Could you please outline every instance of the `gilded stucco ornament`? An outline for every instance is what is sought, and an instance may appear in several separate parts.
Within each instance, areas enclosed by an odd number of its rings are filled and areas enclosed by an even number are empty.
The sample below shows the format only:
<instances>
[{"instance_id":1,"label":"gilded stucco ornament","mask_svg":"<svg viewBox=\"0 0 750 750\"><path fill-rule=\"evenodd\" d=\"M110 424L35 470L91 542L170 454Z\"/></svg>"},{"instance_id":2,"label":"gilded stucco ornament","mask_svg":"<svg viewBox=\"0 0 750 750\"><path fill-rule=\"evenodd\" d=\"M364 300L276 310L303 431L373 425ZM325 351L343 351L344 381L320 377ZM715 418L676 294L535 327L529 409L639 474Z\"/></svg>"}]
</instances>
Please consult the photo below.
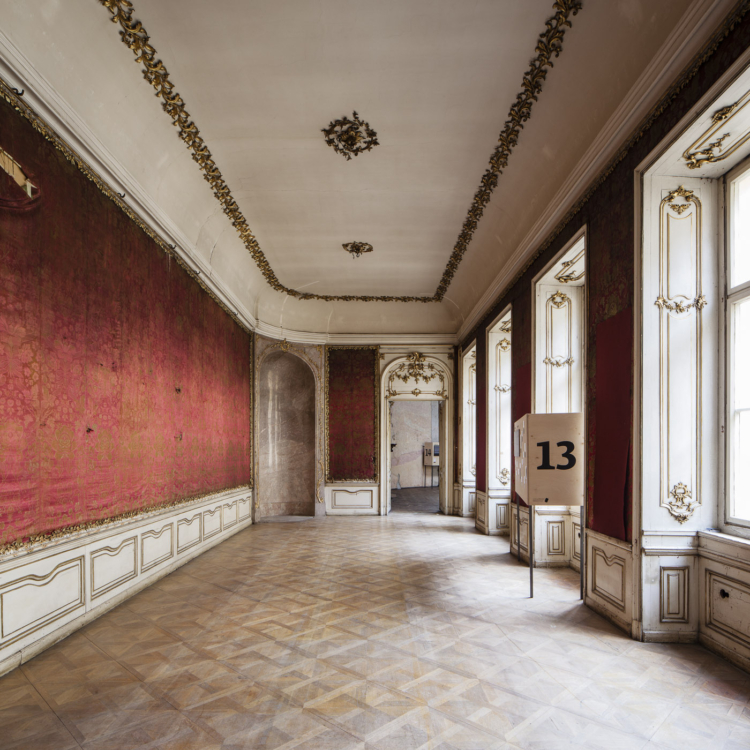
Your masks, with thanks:
<instances>
[{"instance_id":1,"label":"gilded stucco ornament","mask_svg":"<svg viewBox=\"0 0 750 750\"><path fill-rule=\"evenodd\" d=\"M327 128L322 129L327 145L333 148L335 152L340 154L347 160L351 160L351 157L370 150L379 144L376 132L354 111L351 119L345 117L332 121Z\"/></svg>"},{"instance_id":2,"label":"gilded stucco ornament","mask_svg":"<svg viewBox=\"0 0 750 750\"><path fill-rule=\"evenodd\" d=\"M542 361L546 364L558 368L560 368L566 365L572 365L574 362L574 360L571 356L566 359L559 356L554 358L547 357Z\"/></svg>"},{"instance_id":3,"label":"gilded stucco ornament","mask_svg":"<svg viewBox=\"0 0 750 750\"><path fill-rule=\"evenodd\" d=\"M511 342L506 337L499 342L498 347L504 352L506 352L510 350L511 346Z\"/></svg>"},{"instance_id":4,"label":"gilded stucco ornament","mask_svg":"<svg viewBox=\"0 0 750 750\"><path fill-rule=\"evenodd\" d=\"M665 504L668 510L677 520L681 524L687 521L693 515L696 506L692 499L691 493L687 486L683 483L677 483L669 493L670 500Z\"/></svg>"},{"instance_id":5,"label":"gilded stucco ornament","mask_svg":"<svg viewBox=\"0 0 750 750\"><path fill-rule=\"evenodd\" d=\"M682 155L689 169L700 169L704 164L719 162L729 157L750 138L750 133L745 132L727 145L723 143L731 137L730 132L726 132L719 136L719 131L724 129L729 123L750 101L750 92L746 92L739 100L718 110L713 114L709 128L693 143L686 150Z\"/></svg>"},{"instance_id":6,"label":"gilded stucco ornament","mask_svg":"<svg viewBox=\"0 0 750 750\"><path fill-rule=\"evenodd\" d=\"M560 291L556 291L553 295L550 296L549 301L552 305L558 309L560 309L567 304L570 303L570 299L567 295Z\"/></svg>"},{"instance_id":7,"label":"gilded stucco ornament","mask_svg":"<svg viewBox=\"0 0 750 750\"><path fill-rule=\"evenodd\" d=\"M351 254L353 258L358 258L365 253L369 253L373 251L373 247L371 244L363 242L349 242L342 245L345 250Z\"/></svg>"},{"instance_id":8,"label":"gilded stucco ornament","mask_svg":"<svg viewBox=\"0 0 750 750\"><path fill-rule=\"evenodd\" d=\"M442 301L460 264L498 181L498 176L507 165L510 154L516 145L523 125L529 119L533 103L537 100L549 69L562 50L562 43L566 28L571 26L571 19L582 7L580 0L557 0L553 3L554 15L545 22L545 31L538 37L534 57L522 80L522 89L511 108L485 173L475 194L462 228L436 290L432 296L346 295L321 295L295 290L283 285L274 272L234 198L199 131L185 107L184 99L175 90L164 63L156 58L156 51L143 25L133 18L133 4L128 0L98 0L112 15L112 20L120 25L122 41L134 52L136 61L144 66L143 76L156 90L156 95L163 99L163 107L179 131L179 135L189 149L226 213L269 285L275 290L302 300L345 301L419 302L425 303ZM365 131L346 129L332 131L332 136L341 149L348 144L359 153L377 145L377 134L368 135L369 125L363 123ZM350 158L352 151L345 153L346 158Z\"/></svg>"},{"instance_id":9,"label":"gilded stucco ornament","mask_svg":"<svg viewBox=\"0 0 750 750\"><path fill-rule=\"evenodd\" d=\"M500 483L505 486L509 485L510 478L510 474L509 469L505 468L500 472Z\"/></svg>"}]
</instances>

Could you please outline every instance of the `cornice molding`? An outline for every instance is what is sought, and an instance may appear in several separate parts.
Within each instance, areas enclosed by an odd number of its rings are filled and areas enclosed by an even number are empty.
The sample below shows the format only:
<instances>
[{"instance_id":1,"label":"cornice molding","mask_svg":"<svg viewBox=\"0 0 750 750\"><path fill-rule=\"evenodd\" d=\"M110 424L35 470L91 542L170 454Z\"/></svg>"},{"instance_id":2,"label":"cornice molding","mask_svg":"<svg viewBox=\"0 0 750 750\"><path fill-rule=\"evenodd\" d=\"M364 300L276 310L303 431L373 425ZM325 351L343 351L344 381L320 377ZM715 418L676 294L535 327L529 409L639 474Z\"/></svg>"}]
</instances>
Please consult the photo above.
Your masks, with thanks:
<instances>
[{"instance_id":1,"label":"cornice molding","mask_svg":"<svg viewBox=\"0 0 750 750\"><path fill-rule=\"evenodd\" d=\"M540 93L549 68L553 67L553 58L559 57L566 28L571 26L571 19L582 7L580 0L557 0L553 3L554 15L545 22L545 30L538 38L535 48L536 54L522 80L522 88L511 108L488 167L475 194L455 245L434 295L418 296L321 295L294 290L282 284L271 267L212 155L190 115L180 94L176 91L169 72L150 41L150 37L141 22L135 19L132 0L98 0L112 15L111 21L120 25L121 40L134 52L136 62L143 65L143 76L163 101L162 106L178 130L178 135L190 150L204 177L269 285L275 290L301 300L387 302L441 302L473 238L475 231L512 151Z\"/></svg>"},{"instance_id":2,"label":"cornice molding","mask_svg":"<svg viewBox=\"0 0 750 750\"><path fill-rule=\"evenodd\" d=\"M722 22L732 18L738 11L745 15L747 2L731 0L699 0L690 7L600 132L592 144L522 241L514 254L466 317L457 334L457 340L461 342L474 335L486 316L502 297L520 278L534 260L553 242L598 186L622 159L650 124L657 110L664 105L671 92L690 71L715 40Z\"/></svg>"}]
</instances>

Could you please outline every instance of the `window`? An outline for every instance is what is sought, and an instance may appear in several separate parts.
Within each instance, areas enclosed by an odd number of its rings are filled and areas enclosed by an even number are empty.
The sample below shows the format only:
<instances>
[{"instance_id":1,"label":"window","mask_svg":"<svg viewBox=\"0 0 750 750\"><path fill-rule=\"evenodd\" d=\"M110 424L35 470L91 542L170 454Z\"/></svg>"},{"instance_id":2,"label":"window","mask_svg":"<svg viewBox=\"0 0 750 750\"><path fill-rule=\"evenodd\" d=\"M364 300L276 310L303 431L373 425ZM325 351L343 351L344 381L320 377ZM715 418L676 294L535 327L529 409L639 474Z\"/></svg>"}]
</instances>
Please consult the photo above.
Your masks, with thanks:
<instances>
[{"instance_id":1,"label":"window","mask_svg":"<svg viewBox=\"0 0 750 750\"><path fill-rule=\"evenodd\" d=\"M750 164L744 164L728 177L727 201L729 212L726 269L726 407L727 495L730 519L745 523L750 522Z\"/></svg>"}]
</instances>

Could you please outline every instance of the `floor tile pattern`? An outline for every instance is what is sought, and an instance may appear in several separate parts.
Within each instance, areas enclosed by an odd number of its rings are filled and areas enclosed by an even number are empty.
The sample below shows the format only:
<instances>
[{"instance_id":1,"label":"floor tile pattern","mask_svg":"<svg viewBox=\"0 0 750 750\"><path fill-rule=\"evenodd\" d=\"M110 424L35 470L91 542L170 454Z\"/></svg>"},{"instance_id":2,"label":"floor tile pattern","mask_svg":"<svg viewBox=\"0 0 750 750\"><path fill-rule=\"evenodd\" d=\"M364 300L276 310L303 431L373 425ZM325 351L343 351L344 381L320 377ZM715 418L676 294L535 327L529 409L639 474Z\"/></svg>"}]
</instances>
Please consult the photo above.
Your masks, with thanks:
<instances>
[{"instance_id":1,"label":"floor tile pattern","mask_svg":"<svg viewBox=\"0 0 750 750\"><path fill-rule=\"evenodd\" d=\"M385 517L332 517L301 523L265 523L246 529L178 570L0 680L0 746L3 750L138 749L201 750L249 748L263 750L556 750L579 748L618 750L736 750L750 748L750 676L698 646L639 644L624 636L578 601L578 576L571 570L538 569L535 599L527 599L528 571L509 555L507 539L476 534L472 520L404 511Z\"/></svg>"}]
</instances>

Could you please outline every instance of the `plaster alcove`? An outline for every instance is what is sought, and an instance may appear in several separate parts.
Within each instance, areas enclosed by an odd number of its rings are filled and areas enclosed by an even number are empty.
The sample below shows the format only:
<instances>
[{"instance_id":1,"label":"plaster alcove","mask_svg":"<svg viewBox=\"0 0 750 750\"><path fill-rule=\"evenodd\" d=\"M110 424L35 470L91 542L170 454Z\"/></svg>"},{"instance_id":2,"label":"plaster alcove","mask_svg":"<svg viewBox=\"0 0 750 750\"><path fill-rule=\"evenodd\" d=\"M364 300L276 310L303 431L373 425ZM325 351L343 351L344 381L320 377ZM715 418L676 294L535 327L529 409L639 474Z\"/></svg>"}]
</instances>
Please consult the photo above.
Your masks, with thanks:
<instances>
[{"instance_id":1,"label":"plaster alcove","mask_svg":"<svg viewBox=\"0 0 750 750\"><path fill-rule=\"evenodd\" d=\"M274 351L262 361L259 374L258 429L259 444L258 485L261 516L296 515L315 515L315 447L316 443L315 422L315 378L308 364L296 355L282 351Z\"/></svg>"}]
</instances>

